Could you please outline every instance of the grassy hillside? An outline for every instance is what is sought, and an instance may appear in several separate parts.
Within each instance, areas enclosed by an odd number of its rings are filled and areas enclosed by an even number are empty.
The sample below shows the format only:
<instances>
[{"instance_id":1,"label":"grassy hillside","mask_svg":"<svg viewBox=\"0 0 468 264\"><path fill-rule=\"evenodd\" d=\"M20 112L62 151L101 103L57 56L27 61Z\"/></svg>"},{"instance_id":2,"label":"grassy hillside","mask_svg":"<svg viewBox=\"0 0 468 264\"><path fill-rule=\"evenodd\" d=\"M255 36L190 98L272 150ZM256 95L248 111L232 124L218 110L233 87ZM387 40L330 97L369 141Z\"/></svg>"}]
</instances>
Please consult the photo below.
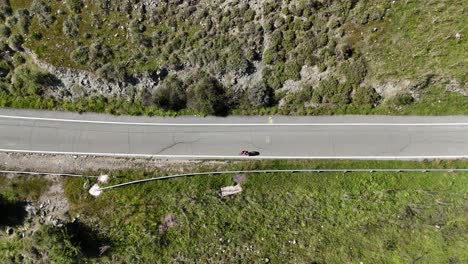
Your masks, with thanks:
<instances>
[{"instance_id":1,"label":"grassy hillside","mask_svg":"<svg viewBox=\"0 0 468 264\"><path fill-rule=\"evenodd\" d=\"M182 109L207 114L222 114L226 112L256 113L260 108L265 113L278 111L301 114L340 113L407 113L401 108L419 101L427 92L442 91L439 95L443 101L454 91L466 93L468 34L466 26L466 0L425 1L350 0L332 1L305 0L287 1L156 1L135 0L115 1L68 0L64 1L24 0L18 1L1 0L0 35L3 74L0 87L5 105L69 109L62 102L83 102L82 92L89 98L101 97L105 100L138 106L142 113L156 113L161 114L160 110L178 111ZM121 83L126 89L115 99L112 92L97 92L85 84L65 85L56 91L57 82L42 69L35 67L29 55L22 51L21 46L27 47L43 62L54 66L71 68L90 72L111 83ZM435 108L426 112L433 114L468 113L468 109L464 107L445 112ZM142 76L152 79L153 84L142 86L136 80ZM34 76L32 83L21 82L21 76ZM41 103L36 103L23 99L25 97L42 98ZM218 99L208 100L214 94L219 95ZM96 111L91 105L82 109ZM465 103L467 98L463 95L460 100ZM52 99L57 102L51 103L43 102Z\"/></svg>"},{"instance_id":2,"label":"grassy hillside","mask_svg":"<svg viewBox=\"0 0 468 264\"><path fill-rule=\"evenodd\" d=\"M79 263L172 263L178 262L231 263L404 263L412 262L431 263L464 263L468 261L466 232L468 225L466 214L467 205L468 175L463 173L334 173L296 174L266 174L248 175L242 186L242 193L229 197L219 198L220 187L234 184L230 176L197 177L148 183L105 191L96 199L86 192L94 182L80 179L66 179L65 193L70 204L70 218L79 214L79 218L61 227L43 227L32 236L22 239L17 236L0 237L0 260L4 263L23 257L26 262L41 258L44 262L69 263L73 260ZM370 162L348 161L321 162L315 161L265 161L226 165L227 169L303 168L465 168L467 162ZM127 171L111 172L115 177L110 184L169 173L166 167L166 171ZM100 256L100 251L105 245L107 250ZM199 170L213 169L202 165Z\"/></svg>"}]
</instances>

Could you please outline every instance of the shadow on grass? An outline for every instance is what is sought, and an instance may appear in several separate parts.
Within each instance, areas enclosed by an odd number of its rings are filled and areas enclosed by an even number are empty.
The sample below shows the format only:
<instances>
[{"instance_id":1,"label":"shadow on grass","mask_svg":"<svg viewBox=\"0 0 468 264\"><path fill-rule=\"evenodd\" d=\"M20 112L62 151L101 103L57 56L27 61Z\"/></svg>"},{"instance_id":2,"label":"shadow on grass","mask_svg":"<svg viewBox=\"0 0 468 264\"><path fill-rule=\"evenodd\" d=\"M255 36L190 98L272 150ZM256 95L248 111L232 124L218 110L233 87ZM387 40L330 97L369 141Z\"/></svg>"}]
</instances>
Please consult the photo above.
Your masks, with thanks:
<instances>
[{"instance_id":1,"label":"shadow on grass","mask_svg":"<svg viewBox=\"0 0 468 264\"><path fill-rule=\"evenodd\" d=\"M75 246L80 249L81 254L85 257L90 258L96 258L104 254L110 246L111 242L109 238L100 235L98 231L83 223L78 221L68 222L64 227L66 233L70 235L70 242Z\"/></svg>"},{"instance_id":2,"label":"shadow on grass","mask_svg":"<svg viewBox=\"0 0 468 264\"><path fill-rule=\"evenodd\" d=\"M27 202L21 201L10 201L4 198L0 194L0 213L1 211L0 220L0 226L18 226L23 224L27 216L27 213L25 209Z\"/></svg>"}]
</instances>

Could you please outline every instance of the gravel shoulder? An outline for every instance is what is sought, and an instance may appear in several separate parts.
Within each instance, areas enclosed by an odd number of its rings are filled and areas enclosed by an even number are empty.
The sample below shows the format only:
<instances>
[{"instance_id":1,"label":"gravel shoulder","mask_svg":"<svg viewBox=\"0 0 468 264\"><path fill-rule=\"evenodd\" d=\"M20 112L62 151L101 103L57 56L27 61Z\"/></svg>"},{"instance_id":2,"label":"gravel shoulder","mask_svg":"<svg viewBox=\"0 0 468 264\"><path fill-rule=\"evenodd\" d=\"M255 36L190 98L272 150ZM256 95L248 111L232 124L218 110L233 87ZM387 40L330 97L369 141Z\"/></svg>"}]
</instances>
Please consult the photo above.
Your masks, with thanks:
<instances>
[{"instance_id":1,"label":"gravel shoulder","mask_svg":"<svg viewBox=\"0 0 468 264\"><path fill-rule=\"evenodd\" d=\"M145 169L156 169L165 168L169 166L178 166L183 167L200 164L207 164L207 162L199 161L175 160L162 160L138 158L126 158L110 157L88 156L62 155L31 154L8 153L0 152L0 166L12 170L61 173L74 172L76 173L89 171L110 170L132 169L136 168ZM211 161L208 163L224 163Z\"/></svg>"}]
</instances>

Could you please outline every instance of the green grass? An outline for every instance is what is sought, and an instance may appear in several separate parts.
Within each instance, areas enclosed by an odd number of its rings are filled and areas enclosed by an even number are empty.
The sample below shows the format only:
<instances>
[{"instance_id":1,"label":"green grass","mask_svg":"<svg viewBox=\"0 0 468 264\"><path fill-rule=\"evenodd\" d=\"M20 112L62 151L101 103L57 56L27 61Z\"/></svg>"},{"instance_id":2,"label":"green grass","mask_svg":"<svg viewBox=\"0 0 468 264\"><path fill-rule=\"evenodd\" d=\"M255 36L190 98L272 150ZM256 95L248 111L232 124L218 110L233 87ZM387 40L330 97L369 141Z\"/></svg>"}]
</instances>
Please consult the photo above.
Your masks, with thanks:
<instances>
[{"instance_id":1,"label":"green grass","mask_svg":"<svg viewBox=\"0 0 468 264\"><path fill-rule=\"evenodd\" d=\"M233 184L229 175L188 178L148 183L106 191L98 198L90 197L87 192L91 182L82 187L87 180L67 179L65 189L73 213L80 213L106 230L113 243L112 253L99 259L91 259L102 263L119 262L146 263L193 262L230 262L261 263L267 258L273 263L402 263L417 261L424 263L463 263L468 261L468 240L466 234L468 223L466 216L468 185L468 173L356 173L286 174L250 174L240 195L221 199L218 195L220 187ZM467 161L401 162L340 161L257 161L242 163L230 163L223 167L229 169L300 168L468 168ZM127 171L113 172L113 183L170 173L166 167L166 171ZM179 225L164 232L159 231L163 216L173 213ZM201 171L213 169L209 166L200 166L197 170Z\"/></svg>"},{"instance_id":2,"label":"green grass","mask_svg":"<svg viewBox=\"0 0 468 264\"><path fill-rule=\"evenodd\" d=\"M152 116L169 116L197 114L187 109L185 109L179 112L169 111L157 108L153 106L147 107L138 102L132 102L121 100L114 98L109 99L102 97L85 98L72 101L59 101L52 98L45 98L37 96L13 96L0 92L0 107L6 107L22 109L32 109L55 110L69 111L82 113L83 112L89 112L104 113L116 115L130 115L137 116L141 115Z\"/></svg>"},{"instance_id":3,"label":"green grass","mask_svg":"<svg viewBox=\"0 0 468 264\"><path fill-rule=\"evenodd\" d=\"M429 73L444 76L451 76L463 82L467 81L466 52L468 45L466 39L457 40L454 35L458 33L466 37L468 33L464 11L468 8L468 2L461 0L444 0L440 1L396 1L391 7L383 20L370 23L359 29L349 36L369 62L369 77L375 80L388 79L416 79Z\"/></svg>"},{"instance_id":4,"label":"green grass","mask_svg":"<svg viewBox=\"0 0 468 264\"><path fill-rule=\"evenodd\" d=\"M350 114L373 115L371 114L402 115L464 115L468 114L468 97L455 92L451 92L447 91L441 87L429 87L420 100L404 106L396 107L388 103L384 103L374 108L369 106L357 106L352 104L348 105L312 108L298 107L294 105L284 108L275 107L256 109L233 109L230 114L239 115L326 115ZM26 109L62 110L76 112L90 112L105 113L117 115L129 115L166 116L189 115L203 115L187 109L177 112L160 109L153 106L147 107L138 102L130 102L117 99L93 98L86 98L67 102L35 96L16 97L0 92L0 107L6 107Z\"/></svg>"},{"instance_id":5,"label":"green grass","mask_svg":"<svg viewBox=\"0 0 468 264\"><path fill-rule=\"evenodd\" d=\"M29 200L37 200L43 192L47 190L49 186L50 182L44 178L23 176L15 176L14 178L10 179L4 176L0 175L0 194L3 199L12 200L24 201Z\"/></svg>"}]
</instances>

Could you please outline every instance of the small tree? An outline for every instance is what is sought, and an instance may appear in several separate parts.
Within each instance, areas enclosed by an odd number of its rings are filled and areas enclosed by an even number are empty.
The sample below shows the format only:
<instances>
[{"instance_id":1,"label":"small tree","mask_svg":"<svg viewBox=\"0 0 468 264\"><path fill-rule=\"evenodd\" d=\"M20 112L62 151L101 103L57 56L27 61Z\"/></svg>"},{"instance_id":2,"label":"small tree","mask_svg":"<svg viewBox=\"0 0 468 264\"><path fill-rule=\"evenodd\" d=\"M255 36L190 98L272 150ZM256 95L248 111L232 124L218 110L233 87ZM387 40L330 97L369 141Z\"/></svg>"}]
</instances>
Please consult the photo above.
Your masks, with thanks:
<instances>
[{"instance_id":1,"label":"small tree","mask_svg":"<svg viewBox=\"0 0 468 264\"><path fill-rule=\"evenodd\" d=\"M228 107L226 101L224 88L217 80L205 73L199 73L191 79L194 79L193 84L188 90L187 104L190 109L194 110L207 115L227 115Z\"/></svg>"},{"instance_id":2,"label":"small tree","mask_svg":"<svg viewBox=\"0 0 468 264\"><path fill-rule=\"evenodd\" d=\"M154 91L153 96L153 101L157 106L167 110L172 110L177 111L185 108L187 103L186 88L183 82L174 75L170 75L162 82L161 86Z\"/></svg>"}]
</instances>

